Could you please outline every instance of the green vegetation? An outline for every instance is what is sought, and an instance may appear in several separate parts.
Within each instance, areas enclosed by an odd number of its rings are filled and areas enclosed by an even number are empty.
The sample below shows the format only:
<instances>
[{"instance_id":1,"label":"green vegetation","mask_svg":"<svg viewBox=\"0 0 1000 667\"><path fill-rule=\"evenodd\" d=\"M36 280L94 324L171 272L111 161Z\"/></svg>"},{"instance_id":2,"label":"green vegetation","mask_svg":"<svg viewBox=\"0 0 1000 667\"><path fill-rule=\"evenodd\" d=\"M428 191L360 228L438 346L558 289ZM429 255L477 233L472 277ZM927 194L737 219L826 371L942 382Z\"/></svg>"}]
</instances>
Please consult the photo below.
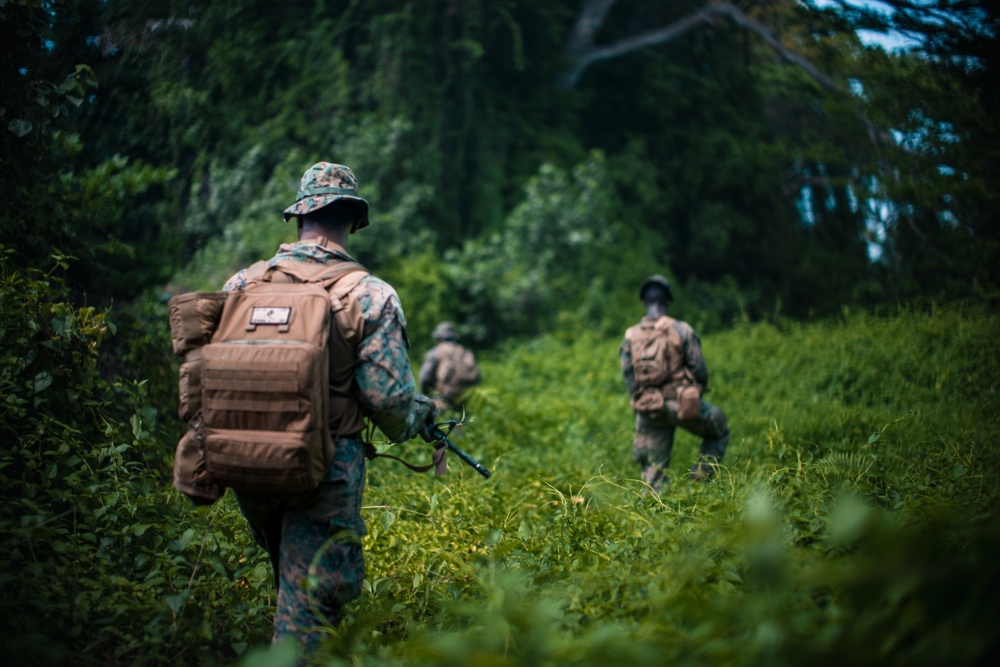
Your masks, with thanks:
<instances>
[{"instance_id":1,"label":"green vegetation","mask_svg":"<svg viewBox=\"0 0 1000 667\"><path fill-rule=\"evenodd\" d=\"M643 664L798 664L815 659L826 664L974 664L992 646L998 569L989 556L997 541L998 464L997 367L990 340L997 318L979 310L938 309L931 313L899 312L884 318L855 313L813 325L747 325L704 340L714 377L712 399L728 411L735 436L720 479L705 486L682 478L697 451L694 437L679 435L672 469L679 474L671 490L659 498L647 494L629 457L630 414L616 364L617 340L585 337L568 345L549 339L506 351L485 367L488 383L477 395L463 447L496 471L489 483L455 463L451 479L416 478L375 464L369 474L369 593L356 608L359 621L377 619L370 635L348 624L333 643L333 655L367 664Z\"/></svg>"},{"instance_id":2,"label":"green vegetation","mask_svg":"<svg viewBox=\"0 0 1000 667\"><path fill-rule=\"evenodd\" d=\"M422 251L450 257L456 270L433 296L445 315L466 321L479 344L550 330L548 306L599 311L616 285L640 281L650 264L687 288L687 301L713 313L713 325L727 327L737 315L830 315L846 303L878 306L921 298L996 297L998 112L996 47L1000 17L991 2L911 3L895 17L812 0L682 1L428 0L418 5L387 0L241 0L224 4L183 0L26 0L0 3L0 79L5 91L0 124L0 242L23 253L20 264L44 263L52 246L80 260L71 270L72 287L102 304L134 300L145 291L221 280L286 237L277 217L306 166L322 158L351 165L372 208L377 234L358 235L356 249L371 269L396 271ZM912 49L891 52L863 45L858 28L883 34L898 26L916 40ZM583 65L588 52L631 42L644 44ZM695 19L691 28L662 41L635 38ZM587 43L577 42L584 24L595 28Z\"/></svg>"},{"instance_id":3,"label":"green vegetation","mask_svg":"<svg viewBox=\"0 0 1000 667\"><path fill-rule=\"evenodd\" d=\"M997 377L1000 100L996 79L1000 16L993 2L879 3L904 10L890 16L850 2L581 0L368 0L238 0L0 0L0 493L0 652L5 664L286 664L286 652L249 653L268 643L273 596L265 555L253 544L231 497L197 510L169 486L173 449L184 428L176 418L176 367L166 329L165 299L184 290L210 289L295 234L279 221L305 167L321 158L351 165L372 208L372 227L351 239L351 253L399 289L416 361L437 321L456 319L484 362L486 381L476 394L460 445L496 472L488 482L454 461L446 479L412 475L380 460L369 469L367 588L344 625L332 630L322 661L353 665L726 664L977 664L996 657L998 440ZM680 297L672 312L701 332L713 377L711 399L727 412L735 436L719 480L696 486L680 475L662 498L645 492L630 458L631 417L617 365L618 337L639 315L634 286L653 272L668 273ZM858 29L883 33L895 27L918 39L911 49L890 52L862 44ZM696 442L681 434L674 469L690 466ZM638 34L687 22L671 39L636 42ZM586 60L597 48L631 44L610 58Z\"/></svg>"},{"instance_id":4,"label":"green vegetation","mask_svg":"<svg viewBox=\"0 0 1000 667\"><path fill-rule=\"evenodd\" d=\"M1000 416L995 409L999 369L992 340L999 318L980 308L943 307L878 315L847 311L839 318L813 323L747 323L703 339L713 376L711 397L728 412L734 435L720 478L709 484L691 483L682 474L695 456L696 439L680 432L672 466L677 480L660 498L646 491L630 458L631 416L617 365L618 338L585 334L570 341L545 336L490 353L459 445L495 472L488 482L453 458L448 476L415 475L384 459L370 465L366 503L368 579L346 622L331 631L322 661L327 664L402 665L491 664L605 664L609 659L686 664L832 663L973 664L995 647L998 524ZM254 546L230 495L210 508L197 509L171 488L153 454L171 448L153 434L173 430L149 407L143 386L92 386L65 396L57 378L86 370L108 325L93 310L38 309L45 282L40 275L34 282L4 282L5 339L17 344L4 352L24 361L5 377L4 429L16 411L27 428L0 461L3 490L4 655L21 665L98 659L105 664L230 664L247 651L246 664L284 664L281 649L257 652L269 639L273 592L265 553ZM394 447L413 459L429 455L429 449L412 443ZM24 318L38 323L38 332L13 335Z\"/></svg>"}]
</instances>

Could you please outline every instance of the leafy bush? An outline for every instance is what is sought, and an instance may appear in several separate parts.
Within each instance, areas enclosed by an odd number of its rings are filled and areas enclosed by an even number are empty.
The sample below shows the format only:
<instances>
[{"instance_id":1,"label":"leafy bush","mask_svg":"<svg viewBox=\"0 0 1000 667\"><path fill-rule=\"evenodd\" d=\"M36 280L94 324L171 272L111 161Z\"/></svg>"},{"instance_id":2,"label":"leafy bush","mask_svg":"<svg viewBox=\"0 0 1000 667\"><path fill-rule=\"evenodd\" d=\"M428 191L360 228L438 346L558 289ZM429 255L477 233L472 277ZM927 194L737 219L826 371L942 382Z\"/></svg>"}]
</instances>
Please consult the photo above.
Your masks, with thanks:
<instances>
[{"instance_id":1,"label":"leafy bush","mask_svg":"<svg viewBox=\"0 0 1000 667\"><path fill-rule=\"evenodd\" d=\"M613 189L609 187L604 155L598 151L568 172L546 163L525 186L523 201L510 213L501 229L466 242L462 248L446 256L455 292L461 295L462 306L456 309L458 319L466 322L475 339L493 342L512 336L532 336L558 328L585 326L607 333L606 325L615 320L615 304L622 303L619 295L632 292L646 274L664 270L653 260L658 245L652 235L637 240L641 232L615 219L616 203Z\"/></svg>"},{"instance_id":2,"label":"leafy bush","mask_svg":"<svg viewBox=\"0 0 1000 667\"><path fill-rule=\"evenodd\" d=\"M693 664L937 664L974 664L997 649L990 620L998 612L994 591L1000 574L990 555L1000 537L996 511L1000 458L991 443L1000 425L994 410L997 370L988 332L997 325L995 314L952 308L878 316L847 312L842 321L748 325L704 339L713 378L711 399L727 411L734 434L721 476L709 485L678 479L662 497L647 493L629 456L631 417L617 365L617 340L584 334L571 344L550 337L506 348L484 360L485 382L469 406L474 418L457 444L495 471L488 483L455 460L448 479L417 477L378 461L369 468L366 590L349 621L332 632L322 664L418 664L593 665L617 662ZM679 433L672 468L684 472L696 455L696 438Z\"/></svg>"},{"instance_id":3,"label":"leafy bush","mask_svg":"<svg viewBox=\"0 0 1000 667\"><path fill-rule=\"evenodd\" d=\"M229 168L214 164L206 168L204 179L193 188L191 212L187 219L192 233L207 234L217 228L223 231L205 242L186 266L176 273L171 290L178 292L199 289L216 290L235 272L260 259L271 257L281 243L293 242L296 238L295 225L283 222L282 211L294 201L302 173L316 161L335 161L348 165L359 178L359 192L370 204L372 226L351 237L348 251L372 271L399 264L400 259L430 247L436 237L421 221L421 209L434 195L426 184L395 178L401 142L411 130L406 122L396 119L383 121L365 119L355 123L337 122L338 142L319 155L309 155L297 150L290 151L267 176L261 176L264 148L256 145L235 165Z\"/></svg>"},{"instance_id":4,"label":"leafy bush","mask_svg":"<svg viewBox=\"0 0 1000 667\"><path fill-rule=\"evenodd\" d=\"M976 308L954 306L877 315L846 311L841 318L813 323L746 324L702 339L712 373L710 398L727 412L734 436L718 478L705 485L679 475L661 496L648 491L629 456L633 420L617 363L619 337L587 332L508 344L482 357L485 382L477 388L455 443L494 471L488 482L453 458L446 478L415 475L382 460L369 466L365 511L367 577L362 595L328 637L315 662L333 665L596 665L611 662L706 664L981 664L996 654L998 516L1000 461L994 443L1000 428L995 402L998 367L992 344L997 314ZM251 540L230 494L210 508L195 509L168 485L162 466L146 455L173 445L156 441L164 417L150 406L148 382L103 382L96 373L100 343L110 330L103 314L62 304L58 279L39 273L4 273L0 327L5 339L1 425L15 443L0 454L0 518L3 652L10 664L57 664L97 656L106 664L181 664L231 662L270 638L273 587L266 556ZM685 471L695 457L697 439L683 432L677 436L672 470ZM242 664L291 664L296 657L281 646L247 654ZM157 311L152 302L133 311L137 322ZM415 459L418 444L390 447Z\"/></svg>"},{"instance_id":5,"label":"leafy bush","mask_svg":"<svg viewBox=\"0 0 1000 667\"><path fill-rule=\"evenodd\" d=\"M102 343L114 330L105 313L64 303L65 289L57 275L71 260L58 255L52 271L10 271L5 250L0 296L0 334L5 342L0 373L0 426L7 444L0 453L0 485L4 500L0 514L0 578L6 591L0 604L0 649L8 665L64 664L97 657L108 664L172 664L209 657L222 646L225 655L236 655L248 642L261 640L254 627L222 616L219 610L242 610L248 619L266 613L268 597L250 593L270 577L261 554L249 543L231 501L197 514L167 485L165 443L156 440L158 411L149 401L147 381L104 381L97 370Z\"/></svg>"}]
</instances>

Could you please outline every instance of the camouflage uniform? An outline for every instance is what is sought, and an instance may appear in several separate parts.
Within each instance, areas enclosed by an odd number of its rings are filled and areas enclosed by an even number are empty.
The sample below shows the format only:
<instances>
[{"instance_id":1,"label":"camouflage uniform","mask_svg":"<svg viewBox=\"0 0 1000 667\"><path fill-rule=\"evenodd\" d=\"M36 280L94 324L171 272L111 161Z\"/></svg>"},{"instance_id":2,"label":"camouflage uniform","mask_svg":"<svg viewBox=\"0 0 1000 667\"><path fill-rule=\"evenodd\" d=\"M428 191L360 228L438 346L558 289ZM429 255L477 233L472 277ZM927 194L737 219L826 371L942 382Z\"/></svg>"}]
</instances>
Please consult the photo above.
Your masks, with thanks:
<instances>
[{"instance_id":1,"label":"camouflage uniform","mask_svg":"<svg viewBox=\"0 0 1000 667\"><path fill-rule=\"evenodd\" d=\"M666 472L669 466L675 432L678 426L703 438L700 447L700 454L704 462L720 461L725 453L730 434L725 415L719 408L705 400L701 400L701 418L683 421L678 419L678 404L676 400L667 400L664 409L651 413L636 412L636 421L633 448L633 457L641 466L643 479L655 490L660 490L668 483ZM684 364L699 385L708 388L708 370L701 349L700 341L689 324L678 320L673 325L682 340ZM620 359L623 376L630 396L635 393L636 383L630 343L627 337L621 342ZM656 321L645 316L644 322Z\"/></svg>"},{"instance_id":2,"label":"camouflage uniform","mask_svg":"<svg viewBox=\"0 0 1000 667\"><path fill-rule=\"evenodd\" d=\"M337 623L344 605L359 595L365 574L360 538L367 533L361 513L365 474L365 448L359 434L346 434L337 438L334 457L325 479L315 491L304 496L241 492L235 496L257 542L268 551L274 571L278 599L274 623L274 640L288 636L297 637L305 651L315 648L322 634L315 629L326 623ZM399 443L417 435L434 409L429 398L417 393L407 353L408 344L405 318L396 292L390 285L372 275L365 275L350 294L359 305L364 322L356 352L355 377L362 412L391 440ZM328 241L311 239L290 244L282 244L267 265L292 261L329 265L342 261L353 261L344 249ZM343 192L304 193L300 188L300 200L291 210L302 204L301 197L333 201L345 198ZM223 291L243 289L247 283L247 268L228 279ZM306 172L303 185L311 174Z\"/></svg>"},{"instance_id":3,"label":"camouflage uniform","mask_svg":"<svg viewBox=\"0 0 1000 667\"><path fill-rule=\"evenodd\" d=\"M444 343L438 343L427 352L424 358L419 372L418 381L418 385L423 393L433 396L436 405L442 410L452 410L456 408L440 396L435 394L437 385L437 372L440 362L444 356L445 348L443 347Z\"/></svg>"}]
</instances>

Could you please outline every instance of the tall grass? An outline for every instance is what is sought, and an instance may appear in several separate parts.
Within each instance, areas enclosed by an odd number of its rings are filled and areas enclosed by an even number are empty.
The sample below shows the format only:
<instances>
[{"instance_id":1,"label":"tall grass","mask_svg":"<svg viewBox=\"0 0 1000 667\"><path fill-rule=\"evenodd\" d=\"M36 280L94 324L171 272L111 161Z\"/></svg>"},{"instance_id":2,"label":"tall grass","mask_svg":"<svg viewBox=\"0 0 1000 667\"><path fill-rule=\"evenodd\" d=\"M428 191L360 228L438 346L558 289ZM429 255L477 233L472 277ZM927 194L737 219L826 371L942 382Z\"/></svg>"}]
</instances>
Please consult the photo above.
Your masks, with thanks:
<instances>
[{"instance_id":1,"label":"tall grass","mask_svg":"<svg viewBox=\"0 0 1000 667\"><path fill-rule=\"evenodd\" d=\"M996 339L1000 315L982 308L954 307L876 315L848 311L826 322L745 324L702 340L712 374L710 399L727 413L733 434L719 477L709 483L690 482L684 474L696 456L697 439L681 431L676 439L670 488L657 495L645 486L630 455L633 419L618 366L619 338L580 332L510 344L482 357L484 380L468 406L470 418L455 442L494 472L488 481L454 458L447 476L415 475L390 460L370 464L365 499L367 577L363 593L314 658L318 664L363 666L750 665L853 664L954 666L988 664L998 657L1000 457ZM153 446L148 416L139 408L131 423L105 429L98 443L64 429L74 455L68 458L53 446L12 448L0 463L7 503L3 582L18 585L5 602L0 650L9 664L215 664L239 661L247 667L293 665L297 657L285 647L268 648L274 595L266 554L253 544L230 494L212 507L195 509L137 457ZM391 448L411 460L431 456L429 447L415 442ZM71 500L78 511L56 515L48 506Z\"/></svg>"},{"instance_id":2,"label":"tall grass","mask_svg":"<svg viewBox=\"0 0 1000 667\"><path fill-rule=\"evenodd\" d=\"M673 485L658 496L644 486L630 457L632 417L618 367L618 340L581 335L570 344L549 338L511 346L484 358L485 382L468 407L473 418L457 443L495 472L487 481L453 458L447 477L417 476L379 460L370 466L366 501L368 582L346 623L332 630L320 661L329 664L404 665L802 664L809 661L832 664L974 664L996 651L998 500L997 315L957 307L879 316L847 312L835 321L747 325L702 340L712 374L710 399L727 412L733 436L720 476L710 484L689 482L683 475L697 452L697 439L681 432L675 444ZM400 446L412 458L420 449Z\"/></svg>"}]
</instances>

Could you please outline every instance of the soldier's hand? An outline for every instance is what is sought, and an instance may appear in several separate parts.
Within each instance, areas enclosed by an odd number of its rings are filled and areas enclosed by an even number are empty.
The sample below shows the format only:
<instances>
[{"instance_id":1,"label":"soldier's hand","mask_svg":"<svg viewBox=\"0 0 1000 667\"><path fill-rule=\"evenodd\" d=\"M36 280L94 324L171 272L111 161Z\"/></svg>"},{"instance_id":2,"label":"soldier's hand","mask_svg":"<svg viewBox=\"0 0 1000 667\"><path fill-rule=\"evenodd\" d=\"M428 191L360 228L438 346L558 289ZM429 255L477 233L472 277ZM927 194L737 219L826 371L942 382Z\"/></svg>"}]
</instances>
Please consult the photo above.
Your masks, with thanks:
<instances>
[{"instance_id":1,"label":"soldier's hand","mask_svg":"<svg viewBox=\"0 0 1000 667\"><path fill-rule=\"evenodd\" d=\"M420 430L418 432L421 437L427 442L432 442L433 438L431 435L431 431L437 417L439 410L435 402L425 396L420 396L421 402L426 404L427 412Z\"/></svg>"}]
</instances>

